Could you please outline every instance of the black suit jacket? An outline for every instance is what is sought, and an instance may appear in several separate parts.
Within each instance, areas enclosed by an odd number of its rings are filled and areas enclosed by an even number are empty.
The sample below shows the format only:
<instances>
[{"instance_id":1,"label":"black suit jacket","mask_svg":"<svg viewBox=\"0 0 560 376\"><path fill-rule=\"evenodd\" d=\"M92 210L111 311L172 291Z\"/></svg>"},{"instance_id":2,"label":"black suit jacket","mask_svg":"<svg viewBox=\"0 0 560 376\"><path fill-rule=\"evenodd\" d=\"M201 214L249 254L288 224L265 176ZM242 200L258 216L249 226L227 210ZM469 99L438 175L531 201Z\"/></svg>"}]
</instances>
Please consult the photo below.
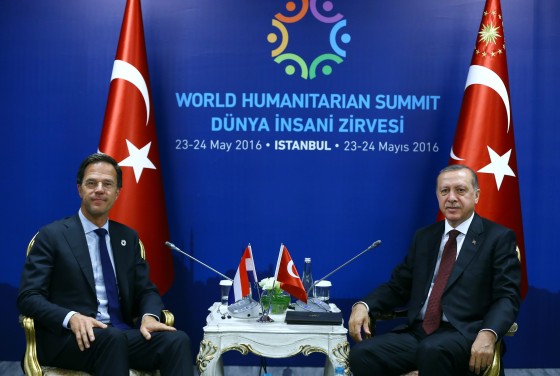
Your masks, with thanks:
<instances>
[{"instance_id":1,"label":"black suit jacket","mask_svg":"<svg viewBox=\"0 0 560 376\"><path fill-rule=\"evenodd\" d=\"M25 262L17 302L21 314L34 318L36 331L37 350L40 361L48 362L56 356L68 341L76 341L73 333L68 329L62 327L63 320L71 310L95 318L98 304L95 290L93 270L83 227L77 214L71 217L49 224L40 230ZM160 296L155 286L149 280L148 266L141 256L138 236L135 231L117 222L109 221L109 229L123 317L129 325L133 327L133 319L147 313L159 316L164 307Z\"/></svg>"},{"instance_id":2,"label":"black suit jacket","mask_svg":"<svg viewBox=\"0 0 560 376\"><path fill-rule=\"evenodd\" d=\"M475 214L466 236L442 297L442 309L450 323L468 339L473 340L481 329L493 329L501 339L516 319L520 303L520 265L516 249L516 239L513 231ZM416 320L427 297L432 279L445 226L443 220L417 231L404 261L393 270L390 280L371 292L363 301L369 305L370 313L385 312L407 305L409 325Z\"/></svg>"}]
</instances>

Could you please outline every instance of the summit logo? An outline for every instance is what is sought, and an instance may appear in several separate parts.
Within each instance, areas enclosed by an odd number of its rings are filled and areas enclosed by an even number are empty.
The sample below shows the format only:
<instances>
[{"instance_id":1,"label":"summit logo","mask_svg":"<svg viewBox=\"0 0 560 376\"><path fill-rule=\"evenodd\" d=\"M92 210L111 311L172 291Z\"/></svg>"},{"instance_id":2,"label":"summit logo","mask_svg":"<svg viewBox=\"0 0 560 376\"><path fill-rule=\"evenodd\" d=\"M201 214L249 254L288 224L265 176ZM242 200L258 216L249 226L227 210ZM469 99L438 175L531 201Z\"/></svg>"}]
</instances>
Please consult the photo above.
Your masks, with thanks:
<instances>
[{"instance_id":1,"label":"summit logo","mask_svg":"<svg viewBox=\"0 0 560 376\"><path fill-rule=\"evenodd\" d=\"M290 76L295 75L298 71L301 78L306 79L314 79L320 74L327 76L332 74L334 66L343 62L346 57L346 52L344 48L351 40L351 35L342 31L348 23L342 14L334 10L334 5L332 1L323 1L319 9L317 0L300 0L298 7L294 1L285 2L283 11L276 14L272 20L272 25L276 30L268 34L267 40L273 47L271 54L274 62L284 66L285 73ZM312 38L313 48L318 47L320 53L306 59L294 49L294 45L301 46L303 42L295 40L295 35L301 36L302 26L298 28L308 13L313 18L313 22L317 23L317 29L324 29L320 26L326 26L323 36L317 36L315 32L306 32L304 38L308 44ZM290 31L300 29L299 33L293 32L294 38L290 38Z\"/></svg>"}]
</instances>

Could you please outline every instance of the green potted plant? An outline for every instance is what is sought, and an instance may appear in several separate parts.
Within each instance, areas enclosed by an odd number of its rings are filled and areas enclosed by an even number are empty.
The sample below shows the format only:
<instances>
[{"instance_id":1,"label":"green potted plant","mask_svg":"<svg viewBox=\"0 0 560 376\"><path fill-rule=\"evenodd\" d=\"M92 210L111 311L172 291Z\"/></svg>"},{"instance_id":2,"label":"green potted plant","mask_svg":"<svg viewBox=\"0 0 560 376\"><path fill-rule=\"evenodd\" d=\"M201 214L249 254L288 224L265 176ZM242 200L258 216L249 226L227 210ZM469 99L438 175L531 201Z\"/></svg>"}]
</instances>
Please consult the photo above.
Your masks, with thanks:
<instances>
[{"instance_id":1,"label":"green potted plant","mask_svg":"<svg viewBox=\"0 0 560 376\"><path fill-rule=\"evenodd\" d=\"M287 309L291 301L291 296L285 292L280 288L280 283L273 278L269 277L261 280L259 284L262 289L261 299L261 303L265 312L272 314L283 314Z\"/></svg>"}]
</instances>

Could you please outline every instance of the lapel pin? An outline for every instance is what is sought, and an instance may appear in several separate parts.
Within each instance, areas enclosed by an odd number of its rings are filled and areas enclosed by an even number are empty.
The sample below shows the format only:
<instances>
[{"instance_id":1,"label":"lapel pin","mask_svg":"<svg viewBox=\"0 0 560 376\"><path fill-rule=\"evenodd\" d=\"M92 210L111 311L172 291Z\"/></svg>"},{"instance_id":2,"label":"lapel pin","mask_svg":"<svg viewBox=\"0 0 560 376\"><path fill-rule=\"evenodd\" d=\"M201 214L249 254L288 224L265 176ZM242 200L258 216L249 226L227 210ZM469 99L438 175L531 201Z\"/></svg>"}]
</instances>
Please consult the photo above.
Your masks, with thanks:
<instances>
[{"instance_id":1,"label":"lapel pin","mask_svg":"<svg viewBox=\"0 0 560 376\"><path fill-rule=\"evenodd\" d=\"M126 240L122 239L124 240L121 240L121 246L126 246Z\"/></svg>"},{"instance_id":2,"label":"lapel pin","mask_svg":"<svg viewBox=\"0 0 560 376\"><path fill-rule=\"evenodd\" d=\"M472 242L472 244L476 246L477 243L475 239L473 239Z\"/></svg>"}]
</instances>

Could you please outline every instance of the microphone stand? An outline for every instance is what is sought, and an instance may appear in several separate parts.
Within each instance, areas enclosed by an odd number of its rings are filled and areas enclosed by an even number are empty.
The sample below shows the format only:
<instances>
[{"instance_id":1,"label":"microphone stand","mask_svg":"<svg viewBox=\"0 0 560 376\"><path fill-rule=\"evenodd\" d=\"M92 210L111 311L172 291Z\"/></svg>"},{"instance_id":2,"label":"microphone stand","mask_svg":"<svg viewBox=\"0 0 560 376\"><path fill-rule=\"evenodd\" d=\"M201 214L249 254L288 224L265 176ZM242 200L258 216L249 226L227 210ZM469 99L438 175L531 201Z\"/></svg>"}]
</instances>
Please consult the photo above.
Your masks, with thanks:
<instances>
[{"instance_id":1,"label":"microphone stand","mask_svg":"<svg viewBox=\"0 0 560 376\"><path fill-rule=\"evenodd\" d=\"M168 247L184 255L197 262L216 273L226 279L230 281L234 281L233 280L222 273L213 268L199 260L188 254L177 247L172 243L166 240L165 245Z\"/></svg>"},{"instance_id":2,"label":"microphone stand","mask_svg":"<svg viewBox=\"0 0 560 376\"><path fill-rule=\"evenodd\" d=\"M262 302L255 302L255 300L249 295L244 297L233 304L228 306L228 310L232 316L239 318L243 318L246 316L235 316L239 313L232 308L235 306L237 310L242 310L242 314L247 314L246 311L253 312L252 309L256 309L256 304L260 303L262 311L263 309ZM198 263L202 265L226 279L230 281L234 281L222 273L213 268L192 256L178 248L172 243L166 240L165 245L168 247L188 257ZM263 313L262 317L257 321L264 322L272 322L273 320L269 317ZM258 288L258 283L255 283L259 297L259 301L260 301L260 292ZM258 314L258 311L253 314ZM250 313L251 315L254 313Z\"/></svg>"},{"instance_id":3,"label":"microphone stand","mask_svg":"<svg viewBox=\"0 0 560 376\"><path fill-rule=\"evenodd\" d=\"M361 256L365 253L377 247L381 244L381 240L378 240L373 243L366 249L335 269L320 279L316 281L310 286L306 292L307 294L320 282L324 280L342 268Z\"/></svg>"}]
</instances>

